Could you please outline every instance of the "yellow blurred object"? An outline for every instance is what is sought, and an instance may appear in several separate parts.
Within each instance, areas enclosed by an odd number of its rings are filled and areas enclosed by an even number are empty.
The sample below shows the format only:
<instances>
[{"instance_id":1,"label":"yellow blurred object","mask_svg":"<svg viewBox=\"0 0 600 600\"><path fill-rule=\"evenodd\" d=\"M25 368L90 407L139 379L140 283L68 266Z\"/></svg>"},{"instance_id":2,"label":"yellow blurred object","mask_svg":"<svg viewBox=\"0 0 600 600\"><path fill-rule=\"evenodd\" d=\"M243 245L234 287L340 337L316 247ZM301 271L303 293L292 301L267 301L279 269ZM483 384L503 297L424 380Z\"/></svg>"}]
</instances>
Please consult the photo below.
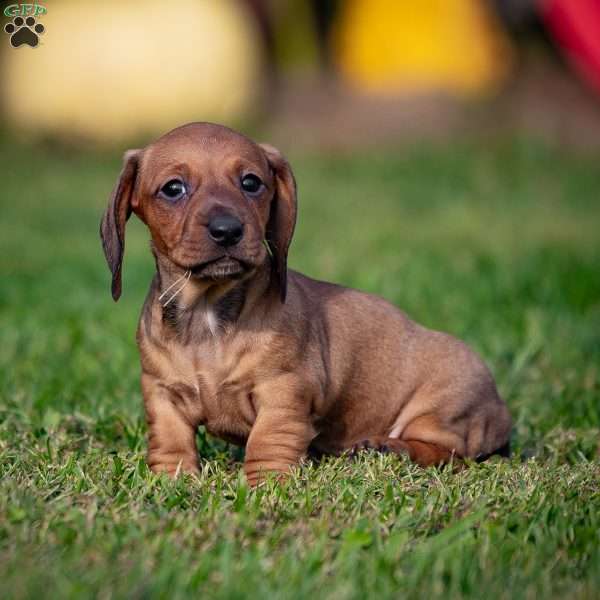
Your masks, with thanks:
<instances>
[{"instance_id":1,"label":"yellow blurred object","mask_svg":"<svg viewBox=\"0 0 600 600\"><path fill-rule=\"evenodd\" d=\"M31 130L79 136L94 140L115 142L140 135L160 133L184 122L194 120L211 120L229 122L243 116L255 100L261 77L260 48L251 19L237 2L230 0L179 0L175 4L159 0L104 0L100 2L86 2L79 0L64 0L47 4L48 12L38 20L46 27L37 49L24 46L17 49L9 48L3 52L3 80L0 97L10 122Z\"/></svg>"},{"instance_id":2,"label":"yellow blurred object","mask_svg":"<svg viewBox=\"0 0 600 600\"><path fill-rule=\"evenodd\" d=\"M479 0L346 0L334 38L334 46L340 72L353 84L369 92L382 93L444 91L459 95L476 95L492 91L506 78L511 66L511 53L509 43L483 2Z\"/></svg>"}]
</instances>

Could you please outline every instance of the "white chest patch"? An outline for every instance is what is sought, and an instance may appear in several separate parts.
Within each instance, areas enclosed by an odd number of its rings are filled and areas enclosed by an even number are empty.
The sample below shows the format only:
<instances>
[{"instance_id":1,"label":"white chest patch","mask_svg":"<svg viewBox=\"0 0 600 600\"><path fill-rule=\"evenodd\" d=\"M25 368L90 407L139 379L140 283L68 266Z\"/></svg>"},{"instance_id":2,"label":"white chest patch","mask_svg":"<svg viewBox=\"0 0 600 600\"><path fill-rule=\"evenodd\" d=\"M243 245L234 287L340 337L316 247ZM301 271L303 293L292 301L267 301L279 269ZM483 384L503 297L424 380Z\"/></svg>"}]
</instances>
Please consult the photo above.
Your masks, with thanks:
<instances>
[{"instance_id":1,"label":"white chest patch","mask_svg":"<svg viewBox=\"0 0 600 600\"><path fill-rule=\"evenodd\" d=\"M217 336L219 332L219 325L217 315L212 307L206 307L205 312L205 317L207 325L213 337Z\"/></svg>"}]
</instances>

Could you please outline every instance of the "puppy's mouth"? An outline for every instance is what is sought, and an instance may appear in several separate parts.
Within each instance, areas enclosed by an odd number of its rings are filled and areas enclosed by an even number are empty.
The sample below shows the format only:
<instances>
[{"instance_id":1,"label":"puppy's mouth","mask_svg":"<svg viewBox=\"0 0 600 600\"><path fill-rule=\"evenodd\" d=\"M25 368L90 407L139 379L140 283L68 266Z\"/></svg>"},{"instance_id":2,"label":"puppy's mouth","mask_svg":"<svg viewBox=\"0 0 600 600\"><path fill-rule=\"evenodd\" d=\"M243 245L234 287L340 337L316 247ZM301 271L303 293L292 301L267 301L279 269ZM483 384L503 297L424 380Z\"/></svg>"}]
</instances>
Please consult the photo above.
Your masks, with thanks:
<instances>
[{"instance_id":1,"label":"puppy's mouth","mask_svg":"<svg viewBox=\"0 0 600 600\"><path fill-rule=\"evenodd\" d=\"M243 277L250 269L250 265L229 256L225 256L220 258L198 264L190 269L192 276L201 279L211 279L216 281L228 279L237 279Z\"/></svg>"}]
</instances>

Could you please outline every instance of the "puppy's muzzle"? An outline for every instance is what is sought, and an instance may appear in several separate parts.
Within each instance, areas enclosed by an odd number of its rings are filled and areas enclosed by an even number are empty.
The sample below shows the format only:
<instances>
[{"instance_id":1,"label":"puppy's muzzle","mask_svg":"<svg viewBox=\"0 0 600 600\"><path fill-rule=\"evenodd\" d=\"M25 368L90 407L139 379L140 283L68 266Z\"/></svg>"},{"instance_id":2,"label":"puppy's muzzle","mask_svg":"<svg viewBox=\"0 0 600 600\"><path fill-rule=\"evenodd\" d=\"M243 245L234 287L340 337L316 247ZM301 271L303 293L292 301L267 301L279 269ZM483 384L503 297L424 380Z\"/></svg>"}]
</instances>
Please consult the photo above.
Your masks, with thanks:
<instances>
[{"instance_id":1,"label":"puppy's muzzle","mask_svg":"<svg viewBox=\"0 0 600 600\"><path fill-rule=\"evenodd\" d=\"M234 246L242 240L243 236L243 225L236 217L229 215L220 215L212 217L208 225L208 230L210 238L218 245L225 248Z\"/></svg>"}]
</instances>

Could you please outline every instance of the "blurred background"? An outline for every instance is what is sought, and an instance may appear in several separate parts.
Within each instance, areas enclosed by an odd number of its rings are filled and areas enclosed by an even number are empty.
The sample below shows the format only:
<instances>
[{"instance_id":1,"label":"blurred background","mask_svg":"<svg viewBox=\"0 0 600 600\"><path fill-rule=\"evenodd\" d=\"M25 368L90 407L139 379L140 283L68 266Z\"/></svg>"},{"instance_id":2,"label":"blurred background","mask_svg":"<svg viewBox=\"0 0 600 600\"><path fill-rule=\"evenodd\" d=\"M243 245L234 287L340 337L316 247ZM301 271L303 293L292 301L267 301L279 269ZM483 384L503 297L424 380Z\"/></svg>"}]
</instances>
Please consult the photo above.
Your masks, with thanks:
<instances>
[{"instance_id":1,"label":"blurred background","mask_svg":"<svg viewBox=\"0 0 600 600\"><path fill-rule=\"evenodd\" d=\"M524 132L556 142L596 148L600 141L600 9L595 0L423 0L180 0L175 4L157 0L50 0L36 4L3 3L5 25L16 16L34 14L45 29L35 50L25 44L13 49L7 32L1 48L1 99L4 127L19 136L115 146L145 140L188 120L215 120L254 131L283 145L332 148L429 138L448 138L470 133Z\"/></svg>"}]
</instances>

